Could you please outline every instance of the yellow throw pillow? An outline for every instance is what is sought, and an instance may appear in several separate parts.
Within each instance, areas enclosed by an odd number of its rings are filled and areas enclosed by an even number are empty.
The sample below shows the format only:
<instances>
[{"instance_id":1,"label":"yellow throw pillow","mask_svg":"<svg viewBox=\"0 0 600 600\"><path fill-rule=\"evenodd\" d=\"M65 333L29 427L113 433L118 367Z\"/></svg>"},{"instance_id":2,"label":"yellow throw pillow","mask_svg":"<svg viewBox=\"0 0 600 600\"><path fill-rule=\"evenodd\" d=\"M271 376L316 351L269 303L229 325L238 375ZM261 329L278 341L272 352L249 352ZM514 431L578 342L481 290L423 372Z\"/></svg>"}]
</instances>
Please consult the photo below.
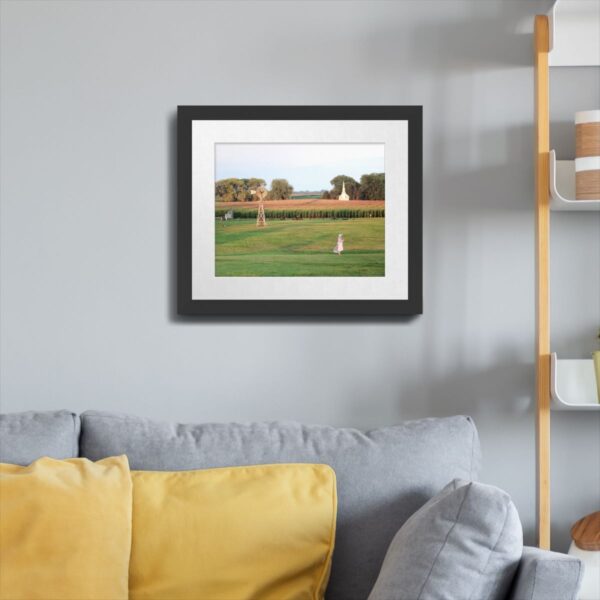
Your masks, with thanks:
<instances>
[{"instance_id":1,"label":"yellow throw pillow","mask_svg":"<svg viewBox=\"0 0 600 600\"><path fill-rule=\"evenodd\" d=\"M337 504L335 472L326 465L290 464L224 468L195 471L169 472L133 472L133 538L130 568L130 599L160 600L277 600L322 599L328 579L334 542Z\"/></svg>"},{"instance_id":2,"label":"yellow throw pillow","mask_svg":"<svg viewBox=\"0 0 600 600\"><path fill-rule=\"evenodd\" d=\"M132 484L127 458L123 456L94 462L84 459L57 460L43 457L27 466L0 464L0 599L7 600L126 600L128 596L128 573L131 539Z\"/></svg>"}]
</instances>

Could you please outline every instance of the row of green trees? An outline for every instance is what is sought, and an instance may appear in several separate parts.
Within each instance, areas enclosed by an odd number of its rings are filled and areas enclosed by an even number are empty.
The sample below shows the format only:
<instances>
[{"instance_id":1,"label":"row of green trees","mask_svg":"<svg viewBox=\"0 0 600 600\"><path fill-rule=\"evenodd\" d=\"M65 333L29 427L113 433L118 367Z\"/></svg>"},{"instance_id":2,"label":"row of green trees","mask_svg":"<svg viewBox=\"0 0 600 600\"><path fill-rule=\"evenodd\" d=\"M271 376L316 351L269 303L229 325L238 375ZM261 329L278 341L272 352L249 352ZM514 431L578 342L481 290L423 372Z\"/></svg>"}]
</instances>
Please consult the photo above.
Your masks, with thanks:
<instances>
[{"instance_id":1,"label":"row of green trees","mask_svg":"<svg viewBox=\"0 0 600 600\"><path fill-rule=\"evenodd\" d=\"M344 183L347 195L353 200L385 200L385 173L372 173L362 175L359 182L347 175L338 175L331 180L332 189L322 193L322 199L338 199ZM252 191L267 184L264 179L256 178L229 178L216 181L215 186L215 196L217 202L245 202L255 200ZM273 179L267 196L268 200L285 200L292 198L293 188L286 179Z\"/></svg>"},{"instance_id":2,"label":"row of green trees","mask_svg":"<svg viewBox=\"0 0 600 600\"><path fill-rule=\"evenodd\" d=\"M372 173L362 175L359 182L347 175L339 175L333 178L330 183L334 187L329 191L325 191L322 195L322 199L337 199L342 191L342 186L344 183L346 192L351 200L381 200L385 199L385 173Z\"/></svg>"},{"instance_id":3,"label":"row of green trees","mask_svg":"<svg viewBox=\"0 0 600 600\"><path fill-rule=\"evenodd\" d=\"M265 186L266 183L264 179L256 178L229 178L216 181L215 186L215 197L217 202L244 202L256 200L252 192L261 186ZM293 193L293 188L286 179L273 179L271 183L271 189L268 193L267 198L271 200L278 200L289 199Z\"/></svg>"}]
</instances>

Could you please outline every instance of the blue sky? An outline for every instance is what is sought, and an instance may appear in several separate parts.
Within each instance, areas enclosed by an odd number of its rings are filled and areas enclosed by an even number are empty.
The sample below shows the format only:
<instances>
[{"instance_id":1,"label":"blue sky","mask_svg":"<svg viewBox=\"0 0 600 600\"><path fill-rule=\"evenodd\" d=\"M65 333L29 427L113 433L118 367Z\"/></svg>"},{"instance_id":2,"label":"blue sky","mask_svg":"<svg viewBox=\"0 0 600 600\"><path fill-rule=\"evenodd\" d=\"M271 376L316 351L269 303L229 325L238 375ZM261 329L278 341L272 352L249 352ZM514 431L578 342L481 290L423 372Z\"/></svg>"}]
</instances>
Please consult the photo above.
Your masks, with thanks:
<instances>
[{"instance_id":1,"label":"blue sky","mask_svg":"<svg viewBox=\"0 0 600 600\"><path fill-rule=\"evenodd\" d=\"M349 175L358 181L363 173L384 172L384 144L290 144L286 143L280 144L263 143L259 144L215 144L216 179L258 177L266 180L269 187L272 179L279 178L287 179L296 191L305 190L315 191L331 188L330 180L337 175L342 174Z\"/></svg>"}]
</instances>

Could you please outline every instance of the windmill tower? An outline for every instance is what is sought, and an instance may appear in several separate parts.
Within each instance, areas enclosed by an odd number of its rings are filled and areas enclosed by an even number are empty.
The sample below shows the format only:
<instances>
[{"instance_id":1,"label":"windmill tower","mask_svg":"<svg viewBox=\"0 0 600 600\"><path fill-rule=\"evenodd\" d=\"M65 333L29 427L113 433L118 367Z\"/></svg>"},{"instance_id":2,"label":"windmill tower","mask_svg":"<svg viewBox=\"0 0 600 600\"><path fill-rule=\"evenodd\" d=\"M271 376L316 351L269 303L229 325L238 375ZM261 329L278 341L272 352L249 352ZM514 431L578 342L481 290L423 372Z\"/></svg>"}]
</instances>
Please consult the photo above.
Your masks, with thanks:
<instances>
[{"instance_id":1,"label":"windmill tower","mask_svg":"<svg viewBox=\"0 0 600 600\"><path fill-rule=\"evenodd\" d=\"M264 206L262 202L259 205L258 210L256 226L259 227L266 227L266 219L265 215Z\"/></svg>"},{"instance_id":2,"label":"windmill tower","mask_svg":"<svg viewBox=\"0 0 600 600\"><path fill-rule=\"evenodd\" d=\"M267 194L267 191L264 186L261 186L255 190L252 190L251 193L257 197L259 201L259 204L257 216L256 227L267 227L266 219L263 202Z\"/></svg>"}]
</instances>

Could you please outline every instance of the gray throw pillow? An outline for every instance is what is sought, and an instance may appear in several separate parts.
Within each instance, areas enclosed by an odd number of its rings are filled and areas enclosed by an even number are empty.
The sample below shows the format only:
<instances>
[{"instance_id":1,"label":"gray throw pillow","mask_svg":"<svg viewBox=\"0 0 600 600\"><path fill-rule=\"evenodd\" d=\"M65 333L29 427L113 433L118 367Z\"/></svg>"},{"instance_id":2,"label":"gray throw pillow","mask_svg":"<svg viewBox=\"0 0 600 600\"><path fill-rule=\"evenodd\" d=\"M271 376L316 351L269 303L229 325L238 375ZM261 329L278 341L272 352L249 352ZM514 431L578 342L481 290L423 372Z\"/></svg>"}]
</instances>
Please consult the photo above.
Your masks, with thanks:
<instances>
[{"instance_id":1,"label":"gray throw pillow","mask_svg":"<svg viewBox=\"0 0 600 600\"><path fill-rule=\"evenodd\" d=\"M392 540L375 585L368 600L502 600L506 597L522 554L523 544L522 529L517 511L509 495L496 487L479 483L454 480L406 521Z\"/></svg>"},{"instance_id":2,"label":"gray throw pillow","mask_svg":"<svg viewBox=\"0 0 600 600\"><path fill-rule=\"evenodd\" d=\"M79 456L80 417L71 412L64 410L58 411L33 411L0 415L0 462L22 465L28 465L32 462L44 456L59 459L65 459Z\"/></svg>"}]
</instances>

